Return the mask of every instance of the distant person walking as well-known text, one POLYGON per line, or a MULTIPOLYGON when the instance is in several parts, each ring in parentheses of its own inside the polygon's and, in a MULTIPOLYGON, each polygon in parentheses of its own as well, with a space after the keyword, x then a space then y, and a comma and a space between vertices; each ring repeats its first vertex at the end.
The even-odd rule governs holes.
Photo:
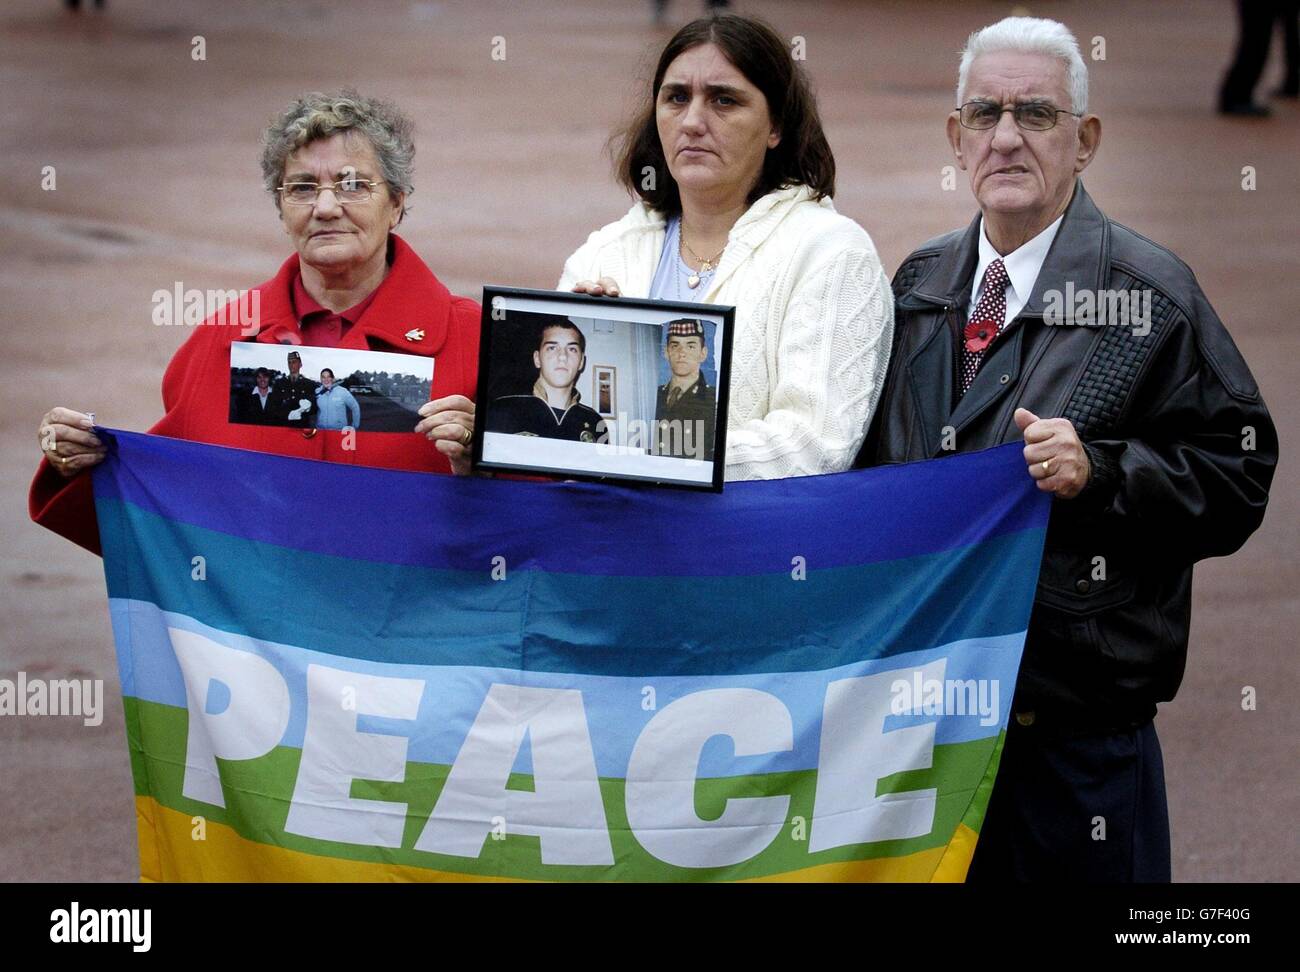
POLYGON ((1239 35, 1236 55, 1220 89, 1219 112, 1225 115, 1262 118, 1271 115, 1270 107, 1254 102, 1254 90, 1267 62, 1275 22, 1280 20, 1283 25, 1286 71, 1283 83, 1274 93, 1277 97, 1300 98, 1300 0, 1238 0, 1239 35))
MULTIPOLYGON (((668 0, 652 0, 653 8, 653 21, 655 26, 665 26, 667 19, 668 0)), ((729 0, 704 0, 704 14, 725 10, 729 5, 729 0)))

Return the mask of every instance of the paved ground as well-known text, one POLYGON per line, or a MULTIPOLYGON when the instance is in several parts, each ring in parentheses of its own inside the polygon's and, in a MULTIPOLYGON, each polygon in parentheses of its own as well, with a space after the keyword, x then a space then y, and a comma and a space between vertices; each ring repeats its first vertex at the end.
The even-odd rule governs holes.
MULTIPOLYGON (((351 83, 397 100, 419 125, 417 191, 404 234, 455 292, 477 295, 484 281, 552 287, 565 257, 594 228, 626 210, 600 150, 666 35, 648 27, 648 3, 580 0, 558 3, 119 2, 105 15, 66 16, 54 0, 9 0, 0 16, 0 73, 6 98, 0 133, 9 181, 0 203, 0 388, 0 543, 0 676, 103 677, 108 683, 107 716, 97 729, 66 719, 0 719, 0 879, 133 880, 137 870, 129 770, 99 561, 27 521, 24 494, 38 454, 33 430, 53 403, 94 410, 105 424, 142 430, 156 418, 161 371, 185 333, 150 323, 150 296, 159 287, 242 288, 269 277, 289 250, 269 201, 259 189, 257 138, 268 117, 301 90, 351 83), (55 166, 56 190, 40 189, 43 166, 55 166), (206 61, 192 59, 194 37, 204 37, 206 61), (505 60, 493 60, 494 38, 504 38, 505 60)), ((1193 268, 1251 363, 1280 427, 1286 457, 1265 525, 1240 554, 1198 568, 1189 670, 1179 697, 1159 718, 1169 782, 1177 880, 1294 880, 1297 861, 1296 708, 1297 492, 1291 466, 1300 399, 1287 373, 1300 359, 1296 327, 1287 323, 1300 301, 1296 245, 1300 195, 1300 106, 1284 105, 1268 123, 1230 122, 1211 114, 1214 88, 1231 54, 1234 9, 1224 0, 1171 3, 1040 3, 1030 12, 1065 19, 1090 49, 1103 37, 1106 59, 1091 62, 1094 107, 1104 117, 1104 144, 1086 182, 1108 213, 1176 250, 1193 268), (1243 686, 1258 690, 1258 710, 1241 710, 1243 686), (1243 191, 1242 168, 1253 165, 1258 189, 1243 191)), ((789 36, 802 35, 840 173, 837 206, 868 227, 892 272, 913 244, 969 220, 973 203, 964 182, 945 192, 943 118, 951 104, 955 56, 967 32, 1010 11, 1005 3, 745 3, 789 36)), ((678 0, 671 13, 682 23, 698 8, 678 0)))

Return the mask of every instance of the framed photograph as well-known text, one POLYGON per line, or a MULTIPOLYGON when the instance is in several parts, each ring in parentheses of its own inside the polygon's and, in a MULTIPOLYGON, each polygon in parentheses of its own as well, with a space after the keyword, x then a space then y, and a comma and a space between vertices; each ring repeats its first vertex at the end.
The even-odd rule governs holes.
POLYGON ((548 474, 573 479, 635 482, 720 491, 723 486, 733 307, 488 286, 484 290, 473 460, 476 468, 548 474))
POLYGON ((617 390, 616 367, 608 365, 596 365, 593 370, 594 382, 594 398, 596 410, 600 413, 603 418, 612 419, 617 418, 617 390))

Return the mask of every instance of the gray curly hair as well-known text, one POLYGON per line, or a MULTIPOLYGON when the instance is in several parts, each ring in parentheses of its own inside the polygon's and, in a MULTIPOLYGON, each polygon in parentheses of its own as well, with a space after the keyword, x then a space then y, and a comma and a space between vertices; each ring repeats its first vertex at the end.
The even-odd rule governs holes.
MULTIPOLYGON (((346 131, 356 131, 368 139, 376 154, 383 179, 391 191, 404 194, 408 199, 414 190, 412 179, 414 148, 412 122, 390 102, 361 95, 355 89, 346 88, 332 93, 310 92, 296 99, 263 133, 261 165, 265 186, 273 195, 278 210, 280 206, 279 195, 273 191, 281 182, 289 155, 306 144, 346 131)), ((410 209, 403 203, 402 216, 410 209)))

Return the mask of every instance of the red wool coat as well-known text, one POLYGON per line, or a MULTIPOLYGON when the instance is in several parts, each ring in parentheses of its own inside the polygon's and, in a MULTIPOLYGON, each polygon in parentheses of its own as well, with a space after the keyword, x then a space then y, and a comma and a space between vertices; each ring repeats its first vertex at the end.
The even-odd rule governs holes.
MULTIPOLYGON (((229 423, 230 344, 240 340, 287 344, 304 343, 290 301, 292 282, 298 273, 299 259, 296 254, 286 260, 274 278, 259 286, 261 326, 255 338, 242 334, 239 324, 204 323, 178 349, 163 377, 162 392, 165 414, 149 431, 154 434, 298 457, 396 469, 450 473, 450 464, 427 439, 414 433, 356 432, 354 449, 342 449, 342 431, 319 430, 310 439, 299 429, 229 423)), ((389 272, 361 317, 345 334, 338 347, 424 355, 435 357, 431 399, 459 393, 474 398, 479 346, 480 310, 476 301, 452 295, 405 242, 393 235, 394 257, 389 272)), ((89 472, 65 481, 44 457, 28 493, 31 519, 95 553, 101 552, 89 472)))

